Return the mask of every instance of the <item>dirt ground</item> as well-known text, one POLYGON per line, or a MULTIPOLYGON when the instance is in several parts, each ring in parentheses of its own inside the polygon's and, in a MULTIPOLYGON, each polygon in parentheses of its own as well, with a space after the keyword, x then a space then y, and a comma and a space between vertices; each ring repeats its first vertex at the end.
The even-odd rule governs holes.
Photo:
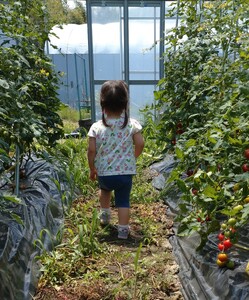
MULTIPOLYGON (((171 217, 167 216, 166 205, 161 202, 157 202, 150 204, 138 204, 132 207, 131 218, 131 234, 128 240, 118 240, 115 226, 108 226, 105 230, 105 234, 99 236, 99 241, 107 245, 106 251, 97 257, 84 257, 84 265, 87 265, 84 276, 70 279, 71 281, 57 286, 39 285, 34 300, 103 300, 107 299, 120 300, 137 300, 141 299, 146 300, 161 300, 165 299, 178 300, 182 300, 181 285, 178 277, 179 267, 176 262, 172 253, 172 248, 168 238, 173 234, 172 229, 173 221, 171 217), (153 232, 147 242, 143 234, 143 226, 148 226, 153 232)), ((115 208, 112 213, 115 220, 116 214, 115 208)))

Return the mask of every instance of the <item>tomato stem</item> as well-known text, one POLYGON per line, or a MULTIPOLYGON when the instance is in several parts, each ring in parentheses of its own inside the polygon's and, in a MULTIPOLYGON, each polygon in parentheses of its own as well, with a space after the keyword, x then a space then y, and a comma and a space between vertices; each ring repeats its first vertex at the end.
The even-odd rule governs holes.
POLYGON ((234 247, 235 245, 235 247, 249 251, 249 247, 244 246, 240 244, 233 244, 234 247))

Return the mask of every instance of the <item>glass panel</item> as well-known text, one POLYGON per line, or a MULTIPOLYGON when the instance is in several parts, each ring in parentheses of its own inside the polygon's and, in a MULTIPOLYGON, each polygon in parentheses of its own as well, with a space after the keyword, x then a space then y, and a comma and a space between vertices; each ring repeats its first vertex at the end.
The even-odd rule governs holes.
POLYGON ((150 105, 154 103, 154 92, 157 88, 153 85, 132 85, 129 87, 130 95, 130 116, 138 120, 142 123, 144 122, 144 118, 142 112, 140 112, 140 110, 145 108, 147 106, 145 105, 150 105))
POLYGON ((158 8, 157 7, 154 11, 154 7, 145 7, 141 6, 139 7, 130 7, 129 10, 129 18, 140 18, 138 17, 145 18, 152 18, 157 17, 155 18, 160 18, 160 9, 158 8))
MULTIPOLYGON (((134 118, 138 120, 142 123, 143 123, 144 119, 143 115, 140 111, 140 110, 145 108, 147 106, 145 105, 150 105, 154 103, 154 91, 156 90, 156 86, 152 85, 132 85, 129 87, 130 99, 130 117, 134 118)), ((101 85, 95 85, 95 94, 96 116, 96 120, 100 120, 102 115, 101 110, 99 97, 100 93, 101 85)))
POLYGON ((156 17, 159 14, 160 10, 159 8, 149 7, 138 7, 136 8, 129 8, 129 18, 130 16, 130 12, 132 12, 133 19, 129 19, 129 60, 130 76, 130 80, 159 80, 159 47, 158 43, 154 43, 159 40, 160 34, 160 19, 156 17), (141 13, 144 13, 143 17, 142 18, 141 13))
POLYGON ((94 70, 94 79, 99 80, 123 78, 124 69, 123 62, 123 21, 122 17, 123 13, 123 8, 119 7, 92 7, 92 16, 93 48, 94 70))
POLYGON ((101 108, 100 103, 100 90, 102 85, 96 85, 94 86, 95 88, 95 102, 96 116, 96 120, 100 120, 102 116, 101 108))
POLYGON ((60 82, 57 92, 61 101, 67 104, 71 107, 75 109, 84 108, 89 108, 90 104, 88 92, 89 88, 86 73, 87 75, 86 63, 87 55, 72 54, 62 55, 54 54, 50 54, 55 70, 60 76, 59 78, 60 82))

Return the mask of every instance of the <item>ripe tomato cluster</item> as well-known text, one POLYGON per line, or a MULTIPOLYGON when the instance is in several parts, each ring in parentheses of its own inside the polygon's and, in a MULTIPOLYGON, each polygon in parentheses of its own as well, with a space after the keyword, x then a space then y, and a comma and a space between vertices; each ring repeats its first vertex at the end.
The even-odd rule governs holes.
POLYGON ((236 220, 235 218, 231 218, 227 221, 227 225, 226 223, 221 224, 221 231, 218 235, 218 241, 219 239, 218 247, 219 251, 216 262, 219 267, 225 267, 232 269, 234 268, 234 263, 233 261, 229 259, 228 254, 224 253, 233 246, 233 242, 236 242, 237 238, 237 233, 235 228, 236 220))
MULTIPOLYGON (((238 239, 238 235, 236 229, 237 220, 240 216, 245 204, 249 203, 249 195, 244 199, 243 203, 241 202, 233 207, 231 210, 231 216, 227 221, 226 223, 221 224, 221 231, 218 235, 218 241, 219 239, 218 247, 219 251, 216 262, 219 267, 223 267, 225 266, 229 268, 234 268, 234 262, 230 260, 229 261, 228 254, 225 252, 232 247, 234 243, 236 243, 238 239)), ((245 161, 242 166, 243 173, 244 172, 249 172, 249 164, 245 161)), ((241 185, 238 183, 236 183, 233 188, 234 192, 238 192, 241 188, 241 185)), ((248 161, 249 159, 249 148, 244 150, 244 156, 248 161)))
MULTIPOLYGON (((244 163, 242 166, 243 173, 244 172, 249 172, 249 164, 248 163, 244 163)), ((244 157, 248 160, 249 160, 249 149, 245 149, 244 153, 244 157)))

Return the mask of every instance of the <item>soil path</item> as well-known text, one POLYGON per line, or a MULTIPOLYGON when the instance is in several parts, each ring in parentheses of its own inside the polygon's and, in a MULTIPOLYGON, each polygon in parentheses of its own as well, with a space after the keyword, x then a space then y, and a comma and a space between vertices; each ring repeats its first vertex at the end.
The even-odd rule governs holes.
MULTIPOLYGON (((179 281, 178 274, 179 268, 172 254, 172 247, 168 239, 172 232, 172 226, 173 222, 171 217, 167 216, 165 203, 159 202, 149 204, 139 204, 132 207, 131 222, 131 234, 127 241, 121 241, 117 239, 116 227, 112 226, 106 227, 102 235, 99 235, 99 240, 106 245, 105 251, 101 255, 96 258, 89 257, 84 259, 87 265, 86 275, 81 278, 72 278, 71 282, 54 287, 50 286, 40 286, 34 299, 69 300, 85 300, 83 299, 96 300, 112 299, 119 300, 136 300, 140 299, 157 300, 169 299, 176 300, 182 300, 181 285, 179 281), (143 235, 145 225, 149 227, 153 232, 146 242, 146 239, 143 235)), ((114 220, 117 212, 113 209, 113 218, 114 220)))

